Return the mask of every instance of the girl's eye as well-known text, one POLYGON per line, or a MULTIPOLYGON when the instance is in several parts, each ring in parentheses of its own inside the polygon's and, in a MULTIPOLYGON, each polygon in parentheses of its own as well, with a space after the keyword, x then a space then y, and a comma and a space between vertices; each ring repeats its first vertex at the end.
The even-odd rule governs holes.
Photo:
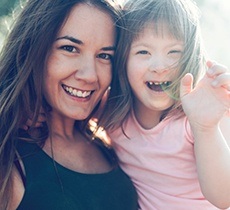
POLYGON ((97 56, 97 57, 105 60, 112 60, 113 56, 110 54, 102 53, 97 56))
POLYGON ((169 54, 175 54, 173 53, 178 54, 182 53, 182 51, 180 50, 172 50, 167 53, 169 54))
POLYGON ((145 55, 149 54, 149 52, 145 50, 140 50, 142 51, 138 51, 137 54, 140 54, 145 55))
POLYGON ((182 51, 180 50, 172 50, 168 52, 168 56, 171 58, 176 59, 180 59, 182 55, 182 51))
POLYGON ((75 47, 68 45, 64 45, 66 46, 59 47, 62 49, 69 52, 74 53, 72 52, 77 52, 77 49, 75 47))

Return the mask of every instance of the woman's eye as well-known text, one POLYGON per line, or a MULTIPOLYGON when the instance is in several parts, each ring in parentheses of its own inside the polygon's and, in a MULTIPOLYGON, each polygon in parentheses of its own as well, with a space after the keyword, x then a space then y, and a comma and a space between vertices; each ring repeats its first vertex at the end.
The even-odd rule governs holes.
POLYGON ((140 50, 142 51, 138 51, 137 54, 141 54, 144 55, 149 54, 149 52, 145 50, 140 50))
POLYGON ((113 56, 110 54, 102 53, 97 56, 97 57, 105 60, 112 60, 113 56))
POLYGON ((75 47, 68 45, 64 45, 66 46, 59 47, 62 49, 69 52, 77 52, 77 49, 75 47))

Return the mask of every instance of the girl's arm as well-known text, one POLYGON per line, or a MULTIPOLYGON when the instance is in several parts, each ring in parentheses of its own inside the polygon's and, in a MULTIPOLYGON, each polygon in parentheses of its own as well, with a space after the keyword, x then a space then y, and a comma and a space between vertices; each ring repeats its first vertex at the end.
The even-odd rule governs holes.
POLYGON ((194 146, 199 180, 202 191, 207 200, 219 208, 223 209, 230 206, 230 119, 229 115, 230 105, 230 93, 229 89, 230 85, 230 75, 227 68, 218 64, 212 64, 210 61, 208 64, 209 70, 205 76, 193 90, 192 85, 193 76, 189 74, 184 77, 181 82, 181 98, 183 109, 189 120, 194 136, 194 146))

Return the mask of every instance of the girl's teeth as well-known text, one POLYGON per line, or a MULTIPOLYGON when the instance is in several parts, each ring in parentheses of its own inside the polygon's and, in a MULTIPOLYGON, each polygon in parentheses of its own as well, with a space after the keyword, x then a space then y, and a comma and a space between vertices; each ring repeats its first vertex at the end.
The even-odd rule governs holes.
POLYGON ((167 85, 168 82, 149 82, 150 85, 154 85, 152 84, 157 85, 167 85))
POLYGON ((168 82, 166 81, 164 82, 149 82, 148 81, 149 85, 154 85, 152 84, 157 85, 167 85, 168 82))

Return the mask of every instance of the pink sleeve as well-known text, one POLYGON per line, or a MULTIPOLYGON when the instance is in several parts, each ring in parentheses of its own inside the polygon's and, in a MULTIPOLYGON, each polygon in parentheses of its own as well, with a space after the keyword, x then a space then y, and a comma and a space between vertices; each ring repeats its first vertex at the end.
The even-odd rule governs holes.
POLYGON ((194 144, 194 138, 191 128, 190 124, 187 117, 185 117, 184 120, 185 129, 186 133, 186 138, 190 143, 194 144))

